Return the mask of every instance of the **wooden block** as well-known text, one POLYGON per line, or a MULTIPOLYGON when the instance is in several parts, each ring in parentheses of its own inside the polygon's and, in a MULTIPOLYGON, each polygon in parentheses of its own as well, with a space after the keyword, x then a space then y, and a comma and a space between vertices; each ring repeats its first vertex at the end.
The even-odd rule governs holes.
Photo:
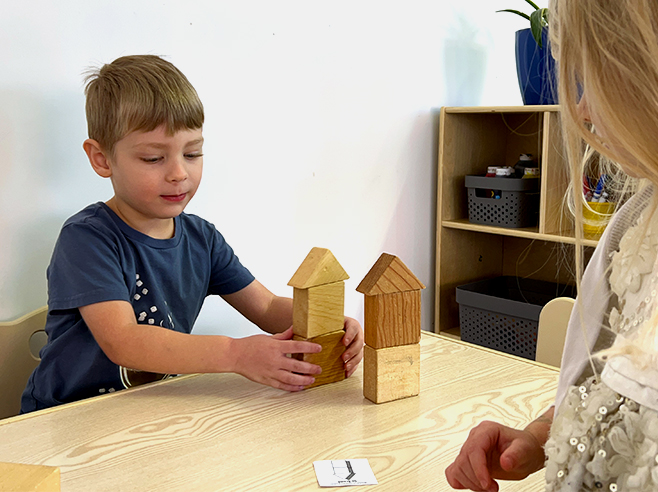
POLYGON ((375 403, 381 403, 412 396, 418 395, 420 388, 420 344, 407 345, 380 349, 374 349, 366 345, 364 349, 364 385, 363 392, 365 397, 375 403))
POLYGON ((304 289, 294 288, 293 301, 293 333, 303 338, 310 338, 337 331, 342 330, 344 325, 344 281, 304 289))
POLYGON ((305 289, 310 287, 343 281, 349 278, 346 272, 338 262, 332 253, 328 249, 315 247, 311 250, 289 282, 288 285, 296 288, 305 289))
POLYGON ((315 382, 307 388, 340 381, 345 379, 345 374, 344 363, 342 359, 342 355, 346 348, 342 342, 344 331, 342 330, 311 338, 305 338, 294 335, 293 340, 303 340, 308 341, 322 345, 323 349, 320 353, 306 354, 292 354, 297 359, 312 363, 322 367, 322 373, 315 376, 315 382))
POLYGON ((425 288, 424 284, 418 279, 398 257, 385 253, 383 253, 358 286, 356 290, 366 295, 387 294, 401 292, 421 290, 425 288))
POLYGON ((409 291, 390 294, 370 295, 365 295, 365 319, 364 328, 366 345, 375 349, 419 343, 421 334, 421 291, 409 291))
POLYGON ((57 467, 37 465, 31 465, 12 463, 0 463, 0 492, 14 492, 18 491, 33 492, 60 492, 60 469, 57 467))

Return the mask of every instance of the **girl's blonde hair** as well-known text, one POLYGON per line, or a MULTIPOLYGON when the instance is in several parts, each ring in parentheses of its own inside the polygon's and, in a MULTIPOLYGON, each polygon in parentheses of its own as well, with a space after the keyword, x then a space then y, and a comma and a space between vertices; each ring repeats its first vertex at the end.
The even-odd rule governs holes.
POLYGON ((104 150, 111 153, 117 141, 133 131, 152 131, 163 124, 171 134, 183 129, 197 129, 203 127, 204 117, 203 106, 194 88, 182 72, 169 62, 155 55, 135 55, 121 57, 108 64, 89 72, 86 78, 86 112, 89 138, 96 139, 104 150))
MULTIPOLYGON (((658 3, 654 0, 550 0, 550 28, 552 52, 557 61, 558 93, 567 154, 571 167, 573 200, 576 213, 576 237, 582 239, 582 165, 587 145, 610 161, 620 163, 627 173, 658 184, 658 3), (599 134, 579 115, 578 103, 584 93, 593 120, 604 123, 599 134)), ((577 259, 577 278, 582 271, 582 259, 577 259)), ((618 188, 624 185, 617 183, 618 188)))
MULTIPOLYGON (((582 245, 582 210, 584 203, 582 190, 583 166, 587 160, 587 153, 591 148, 607 162, 618 162, 627 174, 658 185, 658 2, 654 0, 550 0, 550 29, 552 53, 557 63, 558 91, 565 144, 571 172, 572 200, 575 211, 577 244, 582 245), (583 94, 592 120, 601 126, 593 129, 580 112, 578 105, 583 94)), ((654 324, 651 334, 639 335, 633 348, 621 349, 636 354, 642 351, 644 341, 657 342, 654 324)), ((576 247, 576 279, 579 290, 583 267, 582 247, 576 247)), ((616 189, 627 189, 622 178, 625 173, 616 173, 616 189)), ((613 351, 603 351, 600 355, 613 355, 613 351)))

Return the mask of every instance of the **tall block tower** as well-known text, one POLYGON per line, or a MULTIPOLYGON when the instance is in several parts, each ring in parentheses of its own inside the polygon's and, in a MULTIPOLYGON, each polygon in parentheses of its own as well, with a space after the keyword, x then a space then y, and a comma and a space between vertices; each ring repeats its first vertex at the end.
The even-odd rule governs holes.
POLYGON ((310 341, 322 345, 322 352, 315 354, 293 354, 295 358, 322 366, 322 373, 316 376, 316 381, 310 387, 342 380, 345 376, 344 364, 341 356, 345 349, 342 340, 344 333, 344 281, 349 277, 329 249, 315 247, 311 250, 287 285, 293 286, 293 325, 294 339, 310 341))
POLYGON ((375 403, 381 403, 419 394, 420 384, 421 291, 425 287, 397 256, 383 253, 355 290, 364 294, 365 313, 364 384, 364 396, 375 403))

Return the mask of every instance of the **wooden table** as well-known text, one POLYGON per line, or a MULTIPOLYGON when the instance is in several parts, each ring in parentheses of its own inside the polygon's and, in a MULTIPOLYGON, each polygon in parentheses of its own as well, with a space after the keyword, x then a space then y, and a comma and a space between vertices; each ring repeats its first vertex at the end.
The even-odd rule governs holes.
MULTIPOLYGON (((319 490, 312 464, 315 460, 367 458, 380 484, 355 490, 398 491, 449 491, 443 471, 453 460, 471 428, 483 419, 492 419, 520 428, 551 404, 556 389, 558 372, 545 366, 425 332, 421 342, 421 395, 376 406, 362 397, 362 373, 360 369, 348 380, 296 393, 287 393, 257 384, 233 374, 192 375, 95 398, 31 414, 0 421, 0 461, 61 466, 62 491, 296 491, 319 490)), ((541 471, 522 482, 503 482, 502 491, 543 491, 541 471)))

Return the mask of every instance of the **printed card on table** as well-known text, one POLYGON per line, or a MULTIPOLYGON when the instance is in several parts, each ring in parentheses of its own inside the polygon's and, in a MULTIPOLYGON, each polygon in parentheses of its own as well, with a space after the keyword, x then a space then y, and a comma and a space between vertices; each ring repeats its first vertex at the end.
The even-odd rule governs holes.
POLYGON ((330 460, 316 461, 313 463, 319 485, 323 487, 353 486, 378 484, 367 459, 349 459, 347 460, 330 460))

